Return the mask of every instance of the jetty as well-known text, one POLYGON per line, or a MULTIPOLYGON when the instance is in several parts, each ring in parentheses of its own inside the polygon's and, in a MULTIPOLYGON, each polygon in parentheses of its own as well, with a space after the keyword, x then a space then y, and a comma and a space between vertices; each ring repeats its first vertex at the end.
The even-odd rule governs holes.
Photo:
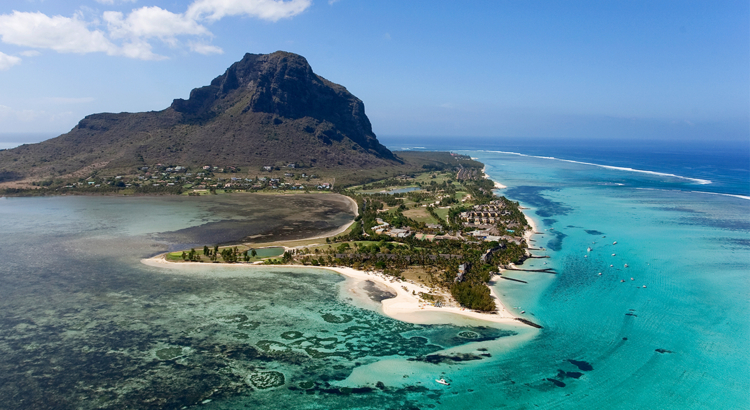
POLYGON ((529 282, 522 280, 513 278, 505 276, 500 275, 501 278, 507 280, 523 283, 527 284, 529 282))
POLYGON ((515 320, 516 320, 527 325, 536 328, 541 329, 543 328, 542 326, 531 321, 523 318, 515 318, 515 320))
POLYGON ((556 274, 558 273, 552 268, 536 269, 527 269, 508 267, 503 268, 506 270, 516 271, 531 272, 538 272, 556 274))

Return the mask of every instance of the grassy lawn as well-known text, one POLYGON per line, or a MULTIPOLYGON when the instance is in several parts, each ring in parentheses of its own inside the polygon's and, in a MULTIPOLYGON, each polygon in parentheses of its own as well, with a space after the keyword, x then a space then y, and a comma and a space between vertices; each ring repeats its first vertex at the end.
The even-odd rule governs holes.
MULTIPOLYGON (((276 257, 283 255, 284 251, 284 247, 269 247, 267 248, 255 248, 257 255, 248 259, 250 263, 276 257)), ((179 251, 166 254, 166 261, 179 262, 183 261, 182 256, 183 251, 179 251)), ((207 257, 203 255, 203 248, 199 249, 195 249, 201 262, 210 263, 214 262, 207 257)), ((245 246, 237 246, 238 250, 242 253, 251 248, 245 246)), ((234 247, 219 247, 219 253, 224 249, 234 247)), ((224 262, 220 255, 217 260, 219 262, 224 262)), ((244 263, 244 257, 239 259, 244 263)), ((184 252, 189 254, 189 249, 184 252)))
POLYGON ((427 224, 439 223, 441 221, 436 221, 429 213, 426 208, 421 207, 414 209, 409 209, 403 212, 404 216, 408 217, 417 221, 418 222, 423 222, 427 224))
POLYGON ((420 182, 424 185, 429 185, 433 181, 439 184, 441 184, 446 181, 452 179, 453 175, 450 173, 424 173, 416 175, 414 183, 420 182), (432 175, 435 175, 435 178, 432 178, 432 175))
POLYGON ((442 223, 444 224, 446 220, 446 218, 449 212, 449 210, 448 208, 444 209, 440 208, 437 208, 436 207, 435 212, 441 219, 440 223, 442 223))
MULTIPOLYGON (((349 250, 346 252, 350 252, 355 249, 354 245, 355 243, 361 246, 367 245, 368 246, 375 244, 379 244, 379 241, 350 241, 346 242, 343 242, 327 244, 321 244, 314 246, 310 246, 305 249, 309 250, 314 257, 315 250, 322 251, 326 251, 330 249, 335 249, 345 243, 349 245, 349 250)), ((407 246, 407 245, 395 242, 390 242, 388 243, 397 246, 407 246)))

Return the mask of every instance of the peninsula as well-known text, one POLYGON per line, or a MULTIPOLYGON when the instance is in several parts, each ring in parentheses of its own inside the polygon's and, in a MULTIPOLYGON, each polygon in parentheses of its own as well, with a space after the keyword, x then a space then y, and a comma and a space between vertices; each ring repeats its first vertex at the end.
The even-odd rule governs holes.
POLYGON ((501 187, 486 177, 483 164, 463 155, 445 152, 392 152, 377 140, 361 100, 342 87, 313 72, 305 57, 280 51, 270 54, 247 54, 207 85, 192 90, 188 99, 175 99, 169 107, 157 112, 92 114, 81 120, 70 132, 47 141, 0 151, 0 195, 138 195, 171 194, 188 196, 236 193, 337 193, 349 197, 359 213, 351 225, 322 237, 274 244, 249 242, 204 244, 202 249, 190 249, 165 255, 164 261, 185 264, 207 263, 287 265, 333 268, 352 277, 370 277, 395 289, 397 298, 383 303, 390 312, 403 311, 407 300, 420 309, 450 309, 492 313, 494 317, 513 318, 486 285, 528 257, 528 235, 533 229, 516 202, 494 195, 492 190, 501 187))
POLYGON ((268 242, 246 242, 231 244, 205 244, 202 249, 188 249, 161 255, 143 262, 151 265, 181 267, 211 263, 228 264, 239 267, 251 265, 320 268, 330 269, 360 281, 369 281, 394 296, 382 301, 383 313, 407 321, 420 321, 426 318, 415 313, 423 311, 437 311, 460 314, 485 320, 504 322, 519 320, 527 325, 539 326, 506 309, 488 285, 498 278, 521 281, 504 275, 506 269, 522 270, 515 266, 530 256, 528 242, 535 229, 520 209, 519 204, 491 192, 496 185, 483 173, 483 164, 459 154, 449 154, 457 161, 454 166, 372 182, 339 190, 357 205, 358 213, 354 221, 327 236, 294 241, 268 242))

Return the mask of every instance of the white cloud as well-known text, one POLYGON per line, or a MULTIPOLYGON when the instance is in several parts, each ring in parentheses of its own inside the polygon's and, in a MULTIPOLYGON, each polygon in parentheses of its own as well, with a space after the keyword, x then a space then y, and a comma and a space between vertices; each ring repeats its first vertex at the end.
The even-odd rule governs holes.
POLYGON ((124 43, 121 48, 120 53, 124 56, 131 58, 145 60, 163 60, 167 58, 163 56, 153 53, 151 44, 144 40, 137 39, 124 43))
POLYGON ((21 58, 14 56, 8 55, 1 52, 0 53, 0 71, 3 71, 8 69, 13 66, 18 64, 21 62, 21 58))
POLYGON ((219 47, 202 43, 190 42, 189 44, 191 51, 206 55, 215 54, 222 54, 225 52, 219 47))
POLYGON ((117 47, 110 42, 102 31, 96 30, 89 30, 86 23, 80 20, 77 15, 72 18, 57 16, 50 17, 40 12, 21 12, 15 11, 11 14, 0 15, 0 37, 4 43, 35 48, 42 48, 51 49, 63 53, 79 53, 102 52, 109 54, 116 54, 117 47))
POLYGON ((107 23, 111 38, 158 38, 170 44, 176 43, 175 35, 211 35, 205 27, 181 14, 176 14, 158 7, 152 7, 144 7, 132 11, 125 19, 121 12, 105 12, 102 17, 107 23))
POLYGON ((30 122, 38 119, 46 114, 46 111, 32 110, 16 110, 8 106, 0 105, 0 119, 9 118, 13 118, 19 121, 24 122, 30 122))
MULTIPOLYGON (((194 0, 184 14, 174 13, 156 6, 141 7, 126 14, 118 11, 106 11, 100 15, 90 16, 94 9, 82 8, 72 17, 56 16, 51 17, 39 12, 24 12, 14 11, 9 14, 0 14, 0 41, 9 44, 39 49, 49 49, 62 53, 86 53, 101 52, 111 55, 119 55, 131 58, 147 60, 158 60, 167 58, 154 52, 152 41, 156 39, 171 47, 181 46, 180 37, 199 37, 186 43, 191 51, 202 54, 220 54, 224 52, 220 47, 207 44, 205 40, 214 36, 202 23, 213 22, 227 16, 246 16, 272 21, 295 16, 310 7, 312 0, 194 0), (84 18, 85 10, 88 17, 84 18)), ((21 58, 3 55, 0 61, 0 70, 19 63, 21 58)), ((100 4, 131 3, 136 0, 97 0, 100 4)), ((28 50, 20 53, 25 56, 39 55, 39 51, 28 50)))
POLYGON ((138 0, 121 0, 117 1, 113 0, 96 0, 97 3, 108 5, 113 5, 116 3, 134 3, 138 0))
POLYGON ((333 5, 333 4, 338 2, 339 1, 341 0, 329 0, 328 3, 329 5, 333 5))
POLYGON ((284 18, 289 18, 301 13, 311 5, 312 0, 291 0, 287 1, 279 0, 197 0, 188 7, 186 14, 189 18, 196 20, 206 19, 210 21, 216 21, 227 16, 242 16, 255 17, 266 20, 275 21, 284 18))
POLYGON ((33 57, 41 55, 41 54, 39 51, 35 50, 27 50, 20 53, 20 55, 27 57, 33 57))

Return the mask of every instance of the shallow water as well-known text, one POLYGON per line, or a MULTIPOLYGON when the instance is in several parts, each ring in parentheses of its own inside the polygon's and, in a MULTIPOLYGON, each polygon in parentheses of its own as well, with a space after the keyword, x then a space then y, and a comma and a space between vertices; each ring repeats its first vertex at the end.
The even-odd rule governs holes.
MULTIPOLYGON (((299 222, 298 217, 310 207, 323 205, 317 197, 291 205, 284 199, 287 212, 260 212, 274 198, 222 196, 195 201, 178 198, 123 198, 101 197, 9 198, 0 200, 0 258, 0 408, 178 408, 197 405, 220 408, 277 408, 280 401, 291 407, 355 408, 363 397, 378 407, 398 401, 406 406, 438 403, 441 391, 416 376, 410 384, 408 368, 398 369, 398 387, 389 381, 341 384, 355 370, 389 357, 446 363, 487 360, 482 352, 452 357, 439 356, 443 349, 512 336, 512 331, 480 326, 431 326, 406 324, 384 317, 373 308, 358 307, 339 290, 345 281, 340 275, 328 271, 261 267, 254 269, 206 265, 192 266, 186 272, 143 265, 139 259, 179 246, 218 238, 214 232, 202 236, 197 226, 241 220, 253 230, 236 232, 242 236, 280 231, 299 222)), ((320 210, 334 221, 352 219, 347 207, 332 203, 320 210)), ((369 289, 375 299, 385 296, 381 290, 369 289)), ((325 232, 339 224, 319 228, 325 232)), ((220 240, 236 240, 227 235, 220 240)))
MULTIPOLYGON (((750 338, 748 291, 750 282, 750 200, 690 191, 690 180, 510 154, 474 151, 468 153, 487 164, 487 173, 509 187, 501 193, 526 205, 543 235, 536 235, 534 245, 547 250, 534 252, 552 258, 529 260, 525 268, 554 267, 559 275, 513 272, 513 276, 531 282, 527 285, 502 280, 496 287, 508 303, 546 326, 538 337, 475 371, 475 377, 488 379, 480 402, 506 405, 512 408, 653 408, 656 401, 661 409, 750 408, 750 355, 745 345, 750 338)), ((456 408, 467 408, 460 399, 448 402, 456 408)))
MULTIPOLYGON (((212 408, 430 408, 683 409, 750 408, 750 315, 750 200, 720 194, 747 195, 746 164, 736 158, 724 165, 696 154, 670 156, 669 164, 656 164, 657 156, 627 157, 603 150, 565 158, 562 148, 546 155, 543 146, 533 147, 528 156, 490 152, 511 150, 497 145, 485 151, 463 151, 487 164, 487 173, 509 187, 499 192, 525 205, 543 234, 535 236, 533 245, 551 258, 528 260, 524 268, 553 267, 558 274, 512 272, 529 284, 499 280, 495 287, 507 305, 545 327, 540 331, 507 327, 487 327, 467 319, 460 326, 410 325, 381 316, 377 302, 387 291, 361 283, 354 293, 351 281, 322 271, 196 266, 186 273, 140 265, 139 258, 188 245, 293 231, 287 227, 304 225, 304 218, 285 219, 265 203, 246 206, 185 201, 181 198, 50 198, 0 199, 0 361, 0 402, 6 408, 174 408, 197 406, 212 408), (580 161, 657 171, 661 174, 605 168, 580 161), (433 382, 442 376, 452 383, 448 387, 433 382), (577 162, 540 158, 552 155, 577 162), (700 185, 696 179, 719 181, 700 185)), ((312 220, 351 219, 340 206, 312 220)), ((300 202, 300 211, 317 208, 300 202)))

